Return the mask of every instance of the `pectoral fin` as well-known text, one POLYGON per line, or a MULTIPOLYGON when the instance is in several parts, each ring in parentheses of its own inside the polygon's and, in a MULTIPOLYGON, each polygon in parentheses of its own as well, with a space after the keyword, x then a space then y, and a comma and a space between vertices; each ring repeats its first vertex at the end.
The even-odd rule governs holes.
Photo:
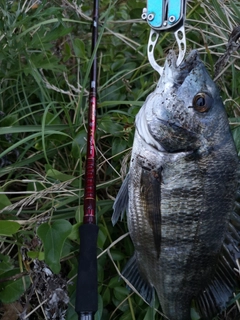
POLYGON ((115 225, 121 216, 121 220, 123 217, 123 215, 126 210, 127 210, 129 198, 128 193, 128 186, 130 174, 128 173, 118 193, 114 203, 113 208, 114 211, 112 217, 112 224, 115 225))

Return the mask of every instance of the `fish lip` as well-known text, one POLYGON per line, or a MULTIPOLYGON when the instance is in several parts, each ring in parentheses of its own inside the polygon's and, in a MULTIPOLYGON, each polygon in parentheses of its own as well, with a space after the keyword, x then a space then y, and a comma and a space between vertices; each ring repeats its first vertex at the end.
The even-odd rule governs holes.
POLYGON ((193 67, 196 65, 196 62, 200 62, 198 49, 197 51, 196 49, 191 51, 190 52, 187 56, 181 63, 177 68, 176 62, 177 64, 177 57, 174 50, 169 50, 169 52, 166 58, 165 66, 167 63, 169 68, 170 67, 176 68, 181 70, 186 68, 193 67))
POLYGON ((195 66, 195 64, 200 62, 199 54, 198 50, 192 50, 185 59, 186 60, 183 60, 179 66, 180 69, 185 67, 186 63, 187 64, 191 66, 195 66))
POLYGON ((181 63, 178 67, 177 64, 177 57, 174 51, 170 50, 167 56, 164 66, 163 74, 159 81, 162 83, 170 83, 175 86, 179 86, 183 84, 184 81, 192 70, 201 63, 201 61, 199 57, 199 52, 196 50, 192 50, 187 56, 181 63))

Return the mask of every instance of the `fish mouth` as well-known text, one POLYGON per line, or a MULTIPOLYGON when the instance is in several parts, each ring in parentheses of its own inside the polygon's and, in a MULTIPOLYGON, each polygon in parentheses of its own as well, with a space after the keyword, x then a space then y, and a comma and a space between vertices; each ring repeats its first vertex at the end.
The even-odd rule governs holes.
MULTIPOLYGON (((163 74, 159 81, 158 85, 155 91, 152 95, 150 99, 145 102, 145 109, 147 128, 146 132, 166 151, 170 153, 185 152, 192 152, 199 148, 199 135, 189 118, 191 111, 189 112, 188 106, 190 106, 192 102, 192 92, 197 90, 195 79, 198 81, 199 69, 201 72, 202 64, 197 50, 193 50, 188 55, 184 61, 177 67, 177 57, 174 51, 170 51, 165 62, 163 74)), ((139 131, 144 127, 140 126, 139 131)), ((145 118, 141 121, 144 122, 145 118)))
POLYGON ((163 78, 169 81, 171 79, 175 86, 176 85, 182 85, 187 76, 189 75, 192 70, 198 66, 201 62, 198 51, 196 50, 192 50, 188 55, 181 63, 178 67, 177 64, 177 57, 174 51, 170 50, 167 56, 164 67, 162 78, 163 78))
POLYGON ((170 51, 167 56, 164 67, 163 73, 154 92, 148 97, 138 114, 135 122, 138 133, 145 142, 158 150, 162 152, 174 153, 183 152, 193 152, 199 148, 199 129, 192 125, 192 121, 189 117, 193 118, 192 111, 187 107, 192 105, 192 99, 194 92, 202 92, 198 90, 205 86, 204 79, 199 79, 203 73, 203 65, 201 61, 197 50, 193 50, 188 55, 184 61, 177 67, 177 57, 174 51, 170 51))

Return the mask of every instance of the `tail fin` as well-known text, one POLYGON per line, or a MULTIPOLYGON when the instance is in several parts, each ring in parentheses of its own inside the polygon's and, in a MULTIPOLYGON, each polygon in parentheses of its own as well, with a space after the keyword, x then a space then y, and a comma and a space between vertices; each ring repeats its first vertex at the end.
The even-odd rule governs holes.
MULTIPOLYGON (((202 315, 203 319, 211 319, 215 315, 222 312, 227 306, 233 296, 234 288, 236 286, 237 278, 236 270, 240 269, 239 268, 237 262, 238 259, 240 259, 240 252, 239 248, 240 244, 240 206, 238 201, 238 197, 236 197, 236 204, 235 209, 231 216, 228 232, 226 236, 221 250, 217 267, 214 274, 213 278, 206 288, 199 295, 196 300, 199 310, 202 315)), ((240 197, 240 191, 239 194, 240 197)))

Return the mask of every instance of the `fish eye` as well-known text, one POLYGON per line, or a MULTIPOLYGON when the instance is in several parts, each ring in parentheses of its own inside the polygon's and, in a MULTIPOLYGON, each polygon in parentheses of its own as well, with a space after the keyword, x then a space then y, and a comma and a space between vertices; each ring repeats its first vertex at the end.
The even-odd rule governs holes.
POLYGON ((192 106, 195 110, 202 113, 205 112, 209 111, 210 107, 211 109, 212 101, 214 99, 207 94, 202 92, 195 95, 193 99, 192 106))

